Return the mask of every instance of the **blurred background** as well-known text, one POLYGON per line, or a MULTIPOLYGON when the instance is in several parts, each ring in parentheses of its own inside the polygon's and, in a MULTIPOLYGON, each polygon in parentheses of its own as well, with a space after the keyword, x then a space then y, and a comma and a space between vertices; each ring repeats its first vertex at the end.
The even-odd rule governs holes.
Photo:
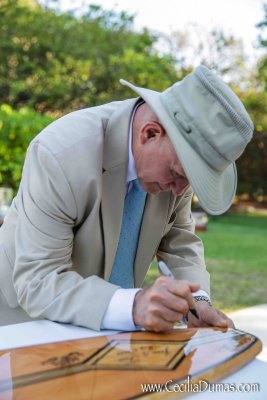
MULTIPOLYGON (((255 136, 237 163, 239 180, 236 197, 233 206, 224 216, 213 218, 202 213, 196 198, 193 205, 198 229, 205 246, 207 266, 212 276, 212 296, 215 306, 227 311, 267 302, 267 110, 267 41, 266 37, 267 15, 267 3, 260 0, 186 0, 167 0, 163 2, 131 0, 118 1, 102 0, 95 4, 85 0, 76 1, 58 0, 0 0, 0 221, 4 217, 13 197, 18 189, 26 150, 30 142, 41 129, 55 119, 71 111, 133 96, 131 91, 120 85, 119 79, 123 78, 137 85, 161 91, 190 72, 194 67, 201 63, 218 72, 242 100, 255 124, 255 136)), ((145 284, 149 284, 158 274, 156 263, 152 263, 145 284)))

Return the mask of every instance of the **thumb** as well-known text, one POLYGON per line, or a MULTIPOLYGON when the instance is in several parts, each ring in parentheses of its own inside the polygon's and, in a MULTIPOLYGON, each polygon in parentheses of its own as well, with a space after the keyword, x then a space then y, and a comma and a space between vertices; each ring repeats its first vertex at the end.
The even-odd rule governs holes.
POLYGON ((216 310, 212 308, 210 311, 212 310, 213 311, 209 313, 209 324, 212 326, 222 327, 227 327, 228 325, 226 317, 222 315, 216 310))

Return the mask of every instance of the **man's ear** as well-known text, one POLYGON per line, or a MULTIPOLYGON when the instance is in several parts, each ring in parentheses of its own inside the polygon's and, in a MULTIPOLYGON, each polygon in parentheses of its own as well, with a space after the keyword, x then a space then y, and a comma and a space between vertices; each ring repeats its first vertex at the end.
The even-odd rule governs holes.
POLYGON ((144 144, 149 141, 153 140, 157 140, 162 137, 166 135, 166 131, 160 123, 156 121, 149 121, 144 123, 141 127, 140 132, 140 138, 141 144, 144 144))

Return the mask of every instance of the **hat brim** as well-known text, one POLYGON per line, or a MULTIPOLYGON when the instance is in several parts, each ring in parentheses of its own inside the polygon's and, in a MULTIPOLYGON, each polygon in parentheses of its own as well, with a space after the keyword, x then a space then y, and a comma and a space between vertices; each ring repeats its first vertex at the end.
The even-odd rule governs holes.
POLYGON ((222 172, 217 171, 210 167, 190 145, 179 131, 178 127, 172 120, 168 113, 165 109, 160 99, 160 93, 149 89, 137 87, 126 81, 121 79, 120 82, 130 88, 145 100, 157 116, 165 129, 174 147, 178 157, 181 162, 187 177, 203 209, 208 213, 212 215, 219 215, 228 210, 231 205, 236 192, 237 178, 236 168, 234 163, 230 165, 222 172))

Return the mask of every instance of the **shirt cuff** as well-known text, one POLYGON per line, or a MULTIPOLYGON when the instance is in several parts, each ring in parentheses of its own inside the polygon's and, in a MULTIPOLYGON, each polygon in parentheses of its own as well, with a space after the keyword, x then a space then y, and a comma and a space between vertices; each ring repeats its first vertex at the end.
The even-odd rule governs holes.
POLYGON ((207 297, 210 302, 211 300, 209 294, 205 291, 201 289, 202 290, 195 291, 197 292, 192 292, 192 295, 195 296, 203 296, 207 297))
POLYGON ((117 330, 130 331, 139 330, 139 328, 135 326, 133 319, 133 305, 136 293, 142 289, 138 288, 136 289, 118 289, 114 294, 111 299, 103 317, 101 325, 101 329, 108 329, 117 330))

